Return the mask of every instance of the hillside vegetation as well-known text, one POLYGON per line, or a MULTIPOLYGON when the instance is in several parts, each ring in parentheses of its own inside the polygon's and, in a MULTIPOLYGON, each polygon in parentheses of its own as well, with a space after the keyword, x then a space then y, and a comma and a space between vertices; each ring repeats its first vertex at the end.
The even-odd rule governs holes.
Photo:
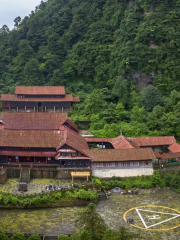
POLYGON ((72 118, 76 121, 89 118, 92 122, 89 129, 97 136, 104 137, 113 137, 118 135, 121 129, 126 136, 155 135, 174 135, 180 139, 180 120, 179 116, 180 108, 180 46, 180 0, 65 0, 50 0, 42 3, 22 21, 18 16, 15 20, 15 28, 11 32, 6 25, 0 29, 0 93, 13 93, 16 85, 65 85, 68 91, 80 96, 82 102, 75 106, 72 118), (137 80, 134 76, 141 73, 146 78, 151 75, 151 81, 144 82, 140 80, 140 85, 144 86, 143 90, 137 89, 137 80))

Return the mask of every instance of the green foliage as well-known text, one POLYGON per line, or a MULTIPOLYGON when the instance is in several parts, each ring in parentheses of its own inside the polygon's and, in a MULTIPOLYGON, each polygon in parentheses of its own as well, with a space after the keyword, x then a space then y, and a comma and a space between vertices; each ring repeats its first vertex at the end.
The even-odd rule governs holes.
POLYGON ((3 232, 0 230, 0 240, 8 240, 8 236, 3 232))
POLYGON ((79 215, 75 221, 77 227, 81 229, 86 230, 92 233, 92 239, 95 240, 101 240, 104 232, 107 228, 107 227, 102 217, 97 213, 96 213, 95 209, 95 205, 92 203, 90 203, 87 207, 85 211, 79 214, 79 215))
POLYGON ((26 236, 25 238, 24 234, 20 233, 17 233, 13 234, 13 236, 9 239, 12 240, 26 240, 26 236))
POLYGON ((77 193, 78 198, 84 200, 91 200, 92 201, 97 199, 98 197, 97 192, 91 191, 92 190, 87 190, 87 191, 83 189, 80 189, 77 193))
POLYGON ((179 1, 165 1, 133 0, 133 6, 127 1, 107 0, 101 1, 75 0, 64 1, 52 0, 47 2, 42 1, 31 14, 22 20, 19 16, 14 19, 15 29, 10 31, 7 25, 0 27, 0 93, 13 93, 16 85, 65 85, 67 92, 80 96, 81 103, 74 105, 74 111, 71 116, 77 123, 79 119, 91 120, 90 131, 97 137, 117 137, 122 130, 125 136, 142 136, 173 135, 180 141, 180 122, 179 118, 180 104, 180 87, 179 83, 180 73, 180 43, 179 6, 179 1), (137 85, 144 86, 144 84, 152 84, 141 90, 136 89, 137 85))
POLYGON ((68 240, 69 238, 67 235, 61 234, 58 236, 58 240, 68 240))
POLYGON ((93 191, 89 190, 82 189, 78 191, 74 191, 73 189, 71 190, 58 191, 56 192, 43 194, 36 196, 19 196, 19 197, 9 194, 0 194, 0 203, 4 204, 5 205, 11 204, 14 205, 19 205, 23 207, 27 207, 31 205, 37 206, 42 204, 46 204, 49 205, 58 202, 58 203, 66 201, 74 201, 78 198, 83 200, 92 201, 96 200, 98 197, 97 193, 93 191))
POLYGON ((29 240, 41 240, 41 237, 40 236, 36 234, 32 234, 28 239, 29 240))
POLYGON ((161 96, 161 94, 156 87, 155 87, 151 85, 148 86, 142 90, 141 95, 141 102, 144 107, 148 112, 153 110, 152 109, 157 105, 163 105, 163 100, 161 96))
POLYGON ((161 180, 161 178, 159 172, 156 170, 154 170, 152 177, 152 182, 154 187, 158 186, 160 184, 161 180))

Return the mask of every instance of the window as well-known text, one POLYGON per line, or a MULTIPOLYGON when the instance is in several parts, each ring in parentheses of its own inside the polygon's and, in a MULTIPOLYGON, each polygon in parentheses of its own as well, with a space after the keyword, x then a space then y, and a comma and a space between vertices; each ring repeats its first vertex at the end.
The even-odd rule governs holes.
POLYGON ((93 163, 94 167, 103 167, 103 163, 94 163, 94 165, 93 163))
POLYGON ((106 163, 106 167, 115 167, 115 163, 113 162, 111 163, 106 163))
POLYGON ((79 163, 79 165, 82 165, 83 164, 81 160, 79 163))
POLYGON ((77 165, 76 161, 73 161, 73 165, 77 165))
POLYGON ((130 162, 130 166, 132 167, 137 166, 139 166, 139 162, 137 161, 133 162, 130 162))
POLYGON ((71 162, 69 161, 68 160, 67 165, 71 165, 71 162))
POLYGON ((119 162, 118 165, 120 167, 127 167, 128 165, 128 163, 126 162, 119 162))
POLYGON ((145 166, 147 166, 151 164, 151 161, 142 161, 142 165, 145 166))
POLYGON ((86 165, 89 165, 89 161, 86 161, 86 165))

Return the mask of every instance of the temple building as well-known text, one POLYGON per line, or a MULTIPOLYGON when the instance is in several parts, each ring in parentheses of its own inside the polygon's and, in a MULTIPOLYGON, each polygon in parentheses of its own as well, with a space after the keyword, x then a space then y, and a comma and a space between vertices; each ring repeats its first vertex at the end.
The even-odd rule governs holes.
POLYGON ((74 103, 76 103, 80 102, 80 101, 79 97, 73 97, 72 94, 65 94, 65 90, 64 86, 16 86, 15 93, 15 94, 1 94, 2 111, 23 112, 67 112, 72 110, 72 107, 74 103))
MULTIPOLYGON (((79 169, 91 172, 92 176, 98 176, 102 178, 109 178, 113 176, 124 177, 143 175, 151 175, 153 172, 153 163, 156 161, 164 161, 164 158, 174 158, 179 159, 180 155, 180 147, 173 136, 145 137, 126 137, 121 134, 115 138, 93 138, 90 133, 79 131, 77 125, 68 118, 67 111, 72 110, 72 104, 79 101, 79 97, 74 97, 70 94, 65 94, 65 87, 29 87, 17 86, 14 94, 2 94, 1 99, 3 112, 0 113, 0 164, 6 166, 10 161, 12 166, 26 165, 30 167, 35 166, 41 167, 38 174, 47 174, 47 169, 51 168, 55 172, 57 177, 71 177, 71 172, 79 171, 79 169)), ((52 171, 50 170, 48 176, 51 176, 52 171)))

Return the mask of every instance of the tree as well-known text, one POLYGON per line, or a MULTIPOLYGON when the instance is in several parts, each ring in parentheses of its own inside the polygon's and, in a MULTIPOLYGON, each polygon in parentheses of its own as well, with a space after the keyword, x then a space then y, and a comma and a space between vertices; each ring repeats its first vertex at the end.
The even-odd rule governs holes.
POLYGON ((134 106, 132 110, 131 111, 131 121, 133 122, 137 122, 141 123, 145 122, 146 118, 146 112, 144 108, 144 107, 139 108, 138 106, 134 106))
POLYGON ((116 231, 111 229, 107 229, 104 234, 102 240, 108 240, 106 239, 113 240, 119 240, 120 238, 119 237, 119 233, 116 231))
POLYGON ((157 88, 151 85, 148 85, 147 87, 142 90, 141 95, 141 103, 148 112, 152 111, 153 108, 157 105, 158 105, 162 106, 163 104, 163 100, 161 96, 161 94, 157 88))
POLYGON ((41 240, 41 237, 37 234, 33 234, 27 239, 30 240, 41 240))
POLYGON ((26 236, 25 238, 24 234, 18 233, 17 233, 13 234, 13 236, 9 239, 12 240, 26 240, 26 236))
POLYGON ((77 234, 73 234, 70 238, 70 240, 92 240, 92 236, 91 232, 87 231, 88 230, 83 230, 82 232, 77 234))
POLYGON ((15 25, 14 23, 14 27, 18 28, 18 27, 21 22, 21 17, 19 16, 15 18, 14 21, 15 25))
POLYGON ((5 233, 0 230, 0 240, 8 240, 9 239, 7 235, 5 233))
POLYGON ((44 85, 44 77, 40 69, 39 68, 39 63, 37 59, 32 58, 32 59, 29 60, 26 64, 24 68, 24 79, 26 80, 26 84, 29 86, 37 86, 35 85, 39 86, 44 85))
POLYGON ((58 240, 68 240, 69 238, 67 235, 61 234, 58 236, 58 240))
POLYGON ((152 182, 154 187, 158 186, 159 185, 161 180, 160 173, 156 170, 154 170, 152 177, 152 182))
POLYGON ((128 111, 126 111, 122 103, 123 102, 119 102, 116 106, 114 110, 115 116, 117 121, 122 121, 128 119, 128 111))
POLYGON ((76 226, 81 229, 86 230, 92 234, 92 239, 95 240, 101 240, 105 230, 107 229, 107 226, 104 221, 102 217, 97 213, 96 213, 95 209, 95 205, 92 203, 90 203, 87 207, 85 211, 80 213, 76 220, 75 221, 76 226))
POLYGON ((140 234, 129 231, 130 230, 122 226, 120 226, 118 231, 119 237, 119 239, 117 240, 122 240, 129 239, 127 240, 134 239, 140 239, 142 238, 140 234))

